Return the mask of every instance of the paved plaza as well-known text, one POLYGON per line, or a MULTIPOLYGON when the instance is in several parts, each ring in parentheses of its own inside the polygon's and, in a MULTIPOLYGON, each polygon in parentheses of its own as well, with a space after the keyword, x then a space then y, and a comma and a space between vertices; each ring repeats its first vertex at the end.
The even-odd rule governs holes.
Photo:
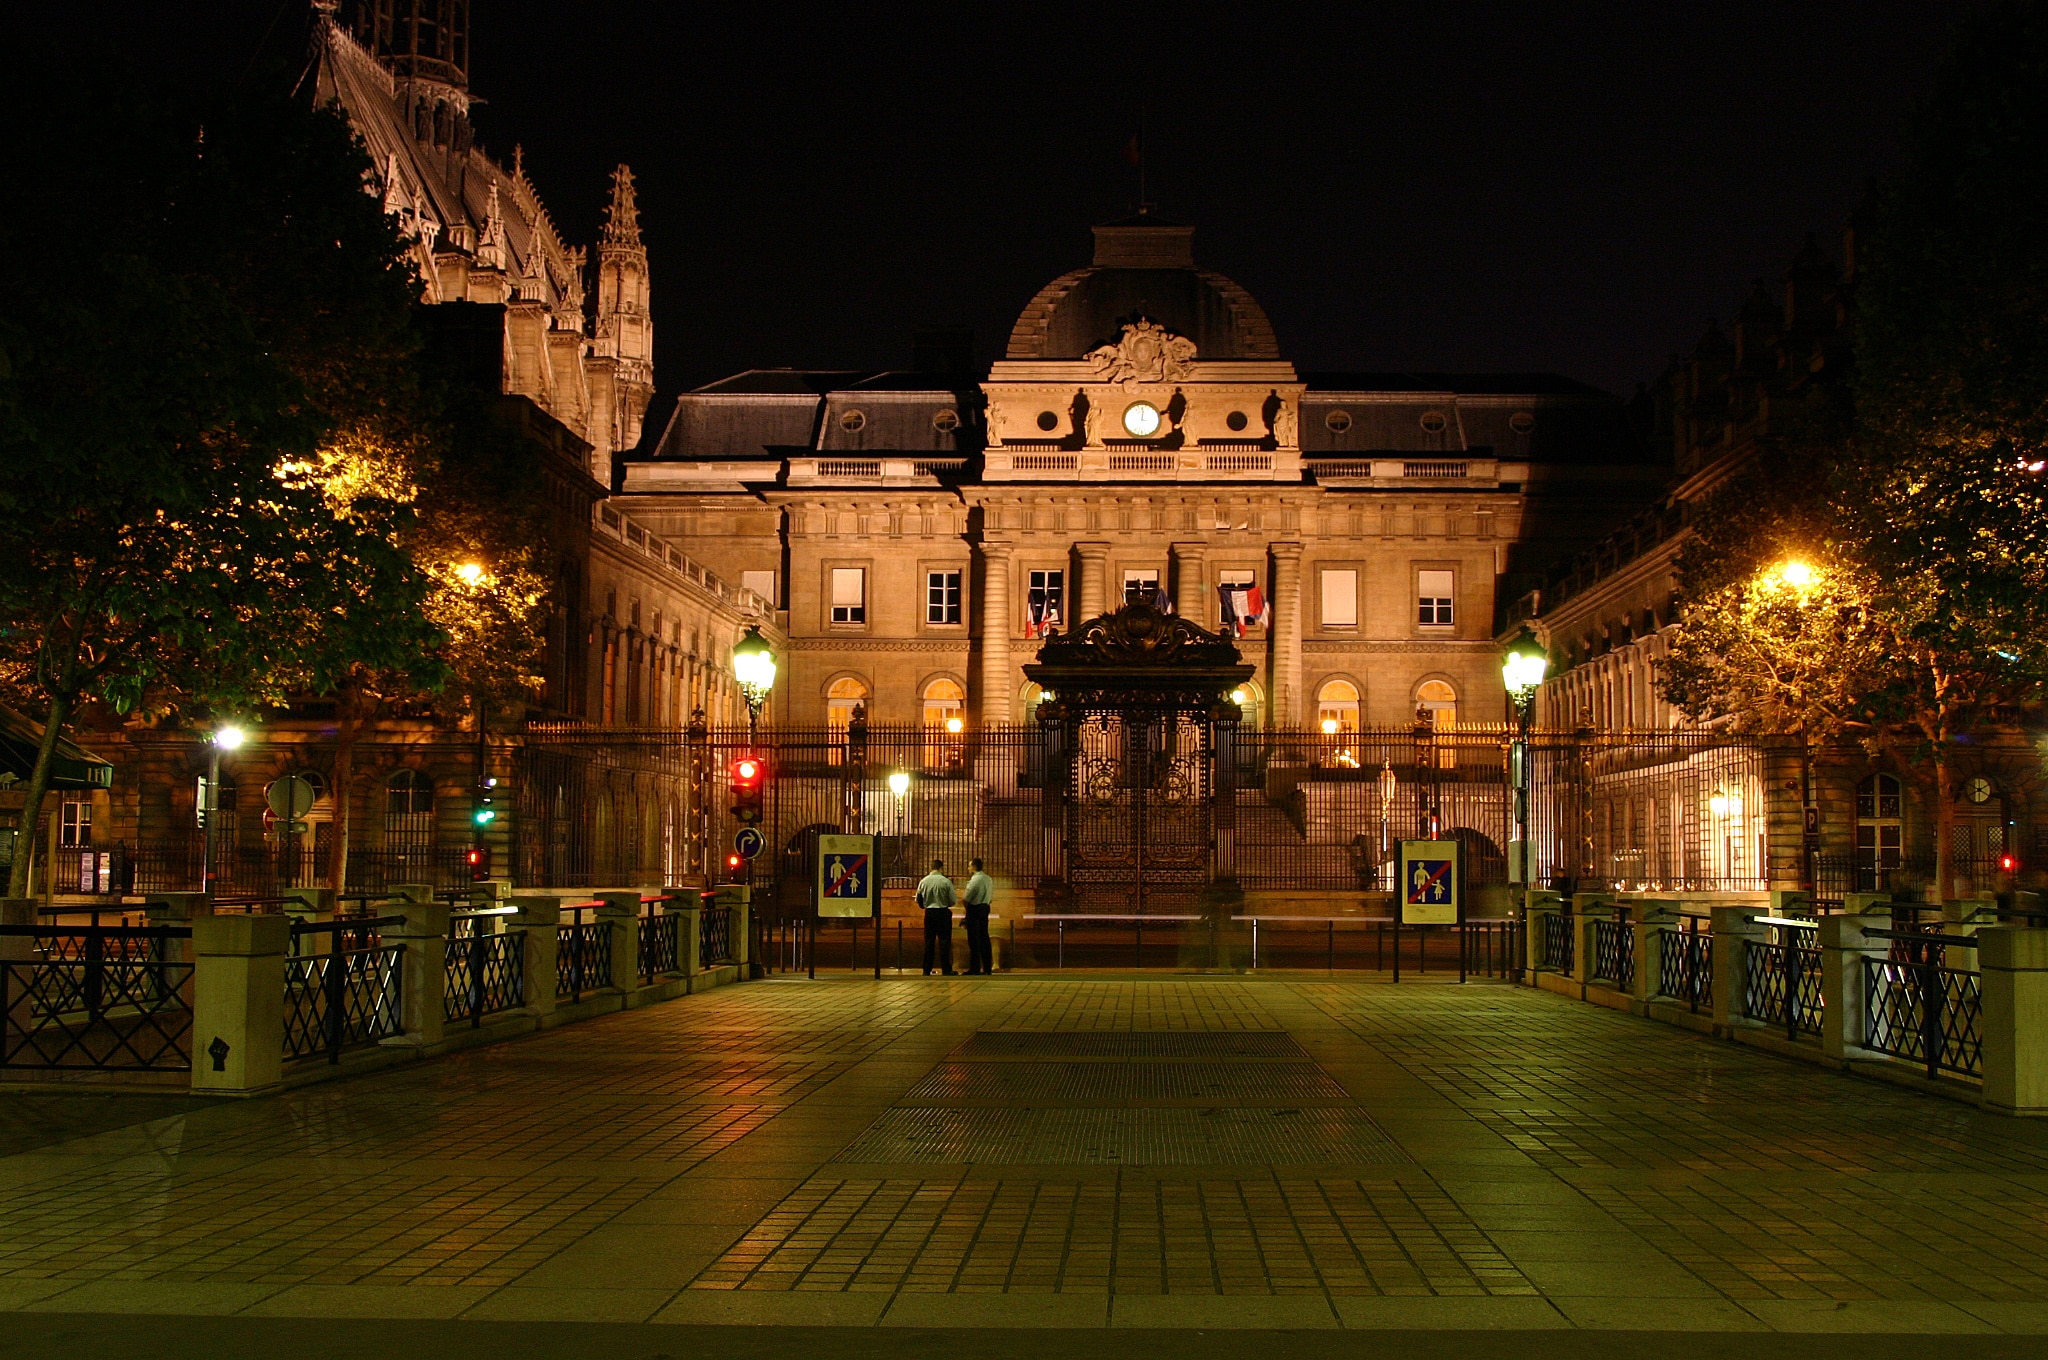
POLYGON ((765 979, 371 1076, 251 1101, 194 1102, 175 1096, 0 1094, 0 1308, 0 1354, 623 1356, 890 1352, 942 1331, 964 1355, 1042 1354, 1051 1327, 1068 1353, 1241 1354, 1242 1329, 1300 1329, 1307 1354, 1563 1354, 1589 1344, 1649 1355, 1647 1333, 1687 1333, 1683 1355, 2040 1355, 2048 1332, 2048 1127, 1779 1059, 1524 988, 1309 978, 1011 977, 988 979, 765 979))

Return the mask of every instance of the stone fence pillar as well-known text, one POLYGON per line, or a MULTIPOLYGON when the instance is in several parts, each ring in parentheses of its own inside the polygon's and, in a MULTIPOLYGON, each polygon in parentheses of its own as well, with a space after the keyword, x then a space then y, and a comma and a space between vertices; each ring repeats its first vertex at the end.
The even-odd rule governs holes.
POLYGON ((446 965, 451 911, 445 903, 394 900, 385 914, 404 916, 402 923, 381 928, 383 939, 406 946, 402 968, 401 1011, 402 1032, 382 1042, 396 1046, 429 1047, 441 1043, 445 1030, 446 965))
POLYGON ((1989 925, 1977 931, 1982 1007, 1981 1011, 1983 1106, 1998 1112, 2019 1115, 2048 1115, 2048 929, 1989 925))
POLYGON ((1612 899, 1601 893, 1576 893, 1572 899, 1572 927, 1574 936, 1573 979, 1583 986, 1594 977, 1596 941, 1595 921, 1613 920, 1617 914, 1616 905, 1612 899))
POLYGON ((611 928, 611 964, 613 985, 624 991, 630 991, 639 984, 639 965, 638 954, 641 893, 639 889, 596 891, 591 898, 601 904, 593 912, 595 919, 611 928))
POLYGON ((1535 974, 1540 971, 1555 971, 1546 959, 1547 919, 1567 912, 1560 894, 1536 889, 1528 894, 1525 910, 1525 933, 1526 965, 1533 986, 1535 974))
POLYGON ((1726 1033, 1746 1017, 1747 965, 1747 943, 1753 940, 1768 941, 1771 927, 1755 924, 1750 918, 1760 910, 1752 905, 1716 906, 1711 909, 1712 927, 1714 1022, 1717 1032, 1726 1033))
MULTIPOLYGON (((207 894, 194 892, 164 892, 147 894, 144 908, 145 919, 150 926, 185 926, 212 914, 211 898, 207 894)), ((179 939, 166 940, 163 957, 165 961, 190 962, 195 957, 188 946, 189 942, 179 939)))
POLYGON ((1882 958, 1888 953, 1889 941, 1865 939, 1864 930, 1889 928, 1889 916, 1833 914, 1819 919, 1818 938, 1822 956, 1823 1019, 1821 1040, 1824 1056, 1840 1062, 1864 1054, 1866 990, 1864 960, 1870 957, 1882 958))
POLYGON ((556 1010, 559 985, 560 928, 562 912, 559 899, 551 897, 513 896, 505 902, 517 910, 505 919, 508 929, 525 932, 522 959, 522 992, 525 1012, 543 1017, 550 1015, 556 1010))
POLYGON ((291 923, 281 915, 205 916, 193 919, 194 978, 191 1086, 195 1092, 247 1094, 273 1088, 281 1082, 284 1041, 285 958, 291 923))
MULTIPOLYGON (((33 1027, 32 1011, 35 994, 29 985, 31 979, 29 975, 36 960, 34 935, 23 933, 0 936, 0 967, 13 967, 21 970, 10 980, 7 992, 9 1003, 5 1023, 15 1034, 27 1034, 33 1027)), ((32 898, 0 898, 0 926, 33 927, 39 922, 39 900, 32 898)))
POLYGON ((1676 901, 1652 899, 1642 899, 1636 902, 1632 923, 1634 958, 1634 976, 1630 991, 1633 999, 1646 1006, 1649 1000, 1664 994, 1662 974, 1663 956, 1661 940, 1666 931, 1683 925, 1676 901))

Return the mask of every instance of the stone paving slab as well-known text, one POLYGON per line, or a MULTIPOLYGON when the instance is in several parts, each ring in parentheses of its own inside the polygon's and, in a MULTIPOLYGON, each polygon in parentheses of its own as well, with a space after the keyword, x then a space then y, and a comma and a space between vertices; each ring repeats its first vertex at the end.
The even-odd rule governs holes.
POLYGON ((1072 1336, 1371 1330, 1383 1338, 1686 1334, 1685 1353, 1750 1358, 1743 1337, 1829 1338, 1915 1337, 1925 1347, 2048 1334, 2048 1130, 1520 988, 1163 975, 1143 978, 779 979, 718 991, 258 1102, 99 1101, 0 1144, 0 1307, 24 1317, 248 1316, 248 1326, 377 1319, 412 1328, 521 1325, 867 1329, 1072 1336), (1245 1127, 1369 1130, 1364 1144, 1246 1138, 1245 1127))

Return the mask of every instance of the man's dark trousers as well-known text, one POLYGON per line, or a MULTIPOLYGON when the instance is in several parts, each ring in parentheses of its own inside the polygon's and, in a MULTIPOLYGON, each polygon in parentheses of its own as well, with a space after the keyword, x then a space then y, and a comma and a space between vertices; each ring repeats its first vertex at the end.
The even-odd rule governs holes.
POLYGON ((965 909, 965 926, 968 942, 970 974, 992 975, 992 949, 989 931, 990 908, 986 905, 969 905, 965 909))
POLYGON ((935 907, 924 909, 925 939, 923 962, 923 972, 928 975, 938 966, 945 975, 953 975, 952 913, 950 908, 935 907), (935 953, 938 961, 935 965, 935 953))

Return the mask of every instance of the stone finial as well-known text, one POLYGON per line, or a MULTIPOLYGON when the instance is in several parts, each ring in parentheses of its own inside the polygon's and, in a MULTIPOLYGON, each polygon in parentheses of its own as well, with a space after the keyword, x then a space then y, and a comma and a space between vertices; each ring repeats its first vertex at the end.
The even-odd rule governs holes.
POLYGON ((638 248, 642 246, 633 176, 629 166, 622 163, 614 170, 612 196, 607 212, 607 220, 603 230, 602 243, 607 246, 638 248))
POLYGON ((503 270, 506 266, 506 238, 505 223, 497 184, 493 182, 490 188, 484 227, 476 249, 477 266, 503 270))

